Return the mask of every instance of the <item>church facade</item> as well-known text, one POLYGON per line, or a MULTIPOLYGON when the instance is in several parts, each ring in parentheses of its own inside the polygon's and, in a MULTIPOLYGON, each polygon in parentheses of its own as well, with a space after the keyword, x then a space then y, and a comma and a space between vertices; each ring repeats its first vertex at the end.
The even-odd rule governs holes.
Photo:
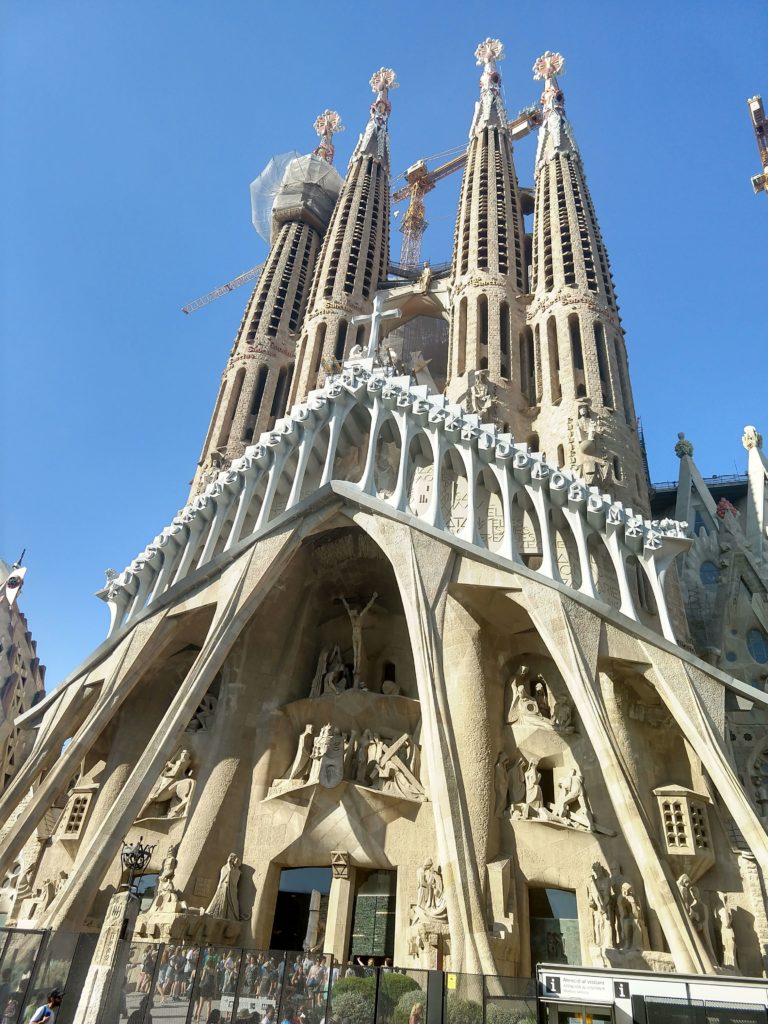
POLYGON ((763 975, 768 964, 766 897, 768 782, 768 700, 748 661, 766 635, 765 457, 750 427, 749 538, 731 530, 735 509, 721 514, 684 448, 680 488, 665 504, 650 493, 613 278, 559 79, 564 59, 548 52, 533 67, 544 93, 530 123, 539 132, 532 190, 518 183, 498 64, 504 47, 490 38, 477 48, 481 92, 471 122, 450 268, 390 273, 389 120, 395 73, 383 67, 370 79, 375 99, 344 179, 330 166, 332 111, 322 116, 320 148, 292 163, 274 205, 271 251, 245 311, 224 374, 188 503, 134 561, 100 591, 111 614, 109 636, 63 684, 19 719, 35 741, 0 798, 0 877, 17 866, 26 883, 9 903, 10 924, 73 932, 98 931, 121 874, 122 841, 154 845, 136 936, 168 942, 295 950, 485 975, 531 976, 537 962, 689 973, 763 975), (718 589, 727 548, 751 590, 738 614, 718 589), (705 560, 717 564, 710 609, 696 596, 705 560), (733 644, 744 671, 732 672, 724 635, 744 628, 752 638, 733 644))

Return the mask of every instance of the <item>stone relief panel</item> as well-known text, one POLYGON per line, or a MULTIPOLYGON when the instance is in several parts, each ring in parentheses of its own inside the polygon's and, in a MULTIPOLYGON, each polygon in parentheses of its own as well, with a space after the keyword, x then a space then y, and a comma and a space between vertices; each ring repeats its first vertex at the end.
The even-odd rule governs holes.
POLYGON ((449 933, 447 905, 441 867, 428 858, 416 873, 416 891, 415 902, 410 904, 408 935, 407 939, 409 956, 419 959, 425 953, 428 962, 436 967, 441 963, 449 933))
POLYGON ((575 729, 574 709, 571 701, 564 692, 558 698, 542 674, 533 675, 528 665, 521 665, 510 680, 506 719, 509 724, 520 723, 532 726, 551 729, 564 733, 573 733, 575 729))
POLYGON ((287 775, 275 779, 269 789, 267 799, 315 785, 331 790, 345 781, 397 798, 420 802, 426 801, 426 793, 419 779, 420 747, 413 734, 383 728, 343 731, 329 722, 316 731, 312 724, 307 724, 299 737, 294 758, 287 775))

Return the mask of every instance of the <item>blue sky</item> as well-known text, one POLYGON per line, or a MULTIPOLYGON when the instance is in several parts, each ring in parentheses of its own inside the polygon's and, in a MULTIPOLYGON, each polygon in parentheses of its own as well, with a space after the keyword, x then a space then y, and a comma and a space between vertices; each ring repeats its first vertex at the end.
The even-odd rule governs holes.
MULTIPOLYGON (((273 153, 313 148, 312 121, 325 106, 338 109, 349 129, 337 139, 337 163, 342 170, 368 114, 370 73, 383 64, 396 68, 401 86, 392 96, 392 170, 465 142, 477 89, 474 46, 489 34, 503 39, 508 53, 502 69, 507 104, 512 113, 539 98, 529 68, 543 50, 560 50, 568 61, 563 86, 612 264, 628 341, 635 398, 644 423, 653 479, 672 479, 678 471, 672 448, 679 429, 692 438, 703 473, 727 473, 744 468, 741 428, 752 421, 765 430, 766 339, 764 305, 768 196, 753 196, 749 178, 760 170, 744 100, 768 88, 764 54, 768 40, 768 6, 763 2, 603 2, 386 4, 176 0, 7 0, 0 6, 2 115, 0 283, 3 401, 0 556, 11 562, 26 545, 29 574, 21 600, 53 687, 105 636, 107 609, 93 596, 108 565, 121 569, 154 537, 184 503, 223 367, 248 294, 245 288, 186 318, 179 307, 264 259, 266 247, 250 225, 248 185, 273 153)), ((449 258, 459 179, 454 175, 430 194, 424 254, 435 262, 449 258)), ((520 183, 531 184, 534 139, 515 147, 520 183)))

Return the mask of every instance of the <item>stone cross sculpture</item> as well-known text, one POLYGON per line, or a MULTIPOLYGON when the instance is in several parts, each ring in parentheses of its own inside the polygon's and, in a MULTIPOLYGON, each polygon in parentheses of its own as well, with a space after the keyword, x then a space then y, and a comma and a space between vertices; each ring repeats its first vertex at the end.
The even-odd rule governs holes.
POLYGON ((379 337, 383 320, 391 318, 399 318, 403 315, 399 309, 395 309, 383 312, 383 300, 380 293, 376 293, 371 314, 367 315, 363 314, 352 317, 350 323, 353 326, 370 323, 371 327, 367 353, 368 359, 376 359, 379 348, 379 337))
POLYGON ((375 591, 367 604, 361 609, 351 607, 343 595, 339 598, 344 605, 351 622, 353 654, 353 685, 358 688, 360 684, 360 671, 362 651, 362 620, 377 599, 378 595, 375 591))

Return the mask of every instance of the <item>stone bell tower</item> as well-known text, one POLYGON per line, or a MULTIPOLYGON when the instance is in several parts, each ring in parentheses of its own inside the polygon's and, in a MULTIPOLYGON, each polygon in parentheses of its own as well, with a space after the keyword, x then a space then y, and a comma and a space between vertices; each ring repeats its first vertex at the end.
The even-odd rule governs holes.
POLYGON ((522 394, 517 341, 526 324, 524 296, 528 289, 523 217, 510 140, 508 119, 501 93, 501 77, 496 64, 505 56, 501 41, 487 38, 475 49, 476 62, 484 68, 480 80, 481 93, 471 126, 467 160, 462 182, 453 253, 451 321, 447 392, 452 399, 460 401, 470 387, 472 371, 488 370, 488 379, 496 385, 499 421, 508 422, 516 436, 523 432, 515 414, 528 405, 522 394))
POLYGON ((394 70, 382 68, 369 80, 376 97, 371 107, 370 119, 353 152, 344 184, 320 254, 309 300, 309 310, 297 349, 297 371, 290 394, 290 404, 300 401, 325 379, 324 367, 341 362, 354 344, 363 344, 364 324, 349 330, 352 317, 371 313, 378 282, 386 277, 389 261, 389 182, 390 166, 388 120, 391 108, 387 93, 396 86, 394 70))
POLYGON ((272 244, 261 274, 244 313, 221 383, 218 397, 192 485, 191 497, 195 496, 210 479, 237 457, 285 412, 294 369, 295 338, 303 323, 309 289, 321 243, 343 181, 333 166, 332 134, 341 130, 341 119, 336 112, 327 110, 317 118, 314 127, 321 140, 313 154, 294 159, 288 164, 272 208, 272 244))
POLYGON ((523 388, 534 413, 528 442, 558 466, 575 469, 590 484, 612 491, 616 499, 647 513, 649 509, 646 476, 633 403, 624 338, 607 254, 601 235, 572 128, 565 115, 563 94, 556 77, 565 67, 561 54, 547 52, 534 63, 534 77, 545 82, 542 96, 543 120, 539 133, 535 167, 535 200, 531 289, 534 294, 521 347, 524 372, 523 388))

